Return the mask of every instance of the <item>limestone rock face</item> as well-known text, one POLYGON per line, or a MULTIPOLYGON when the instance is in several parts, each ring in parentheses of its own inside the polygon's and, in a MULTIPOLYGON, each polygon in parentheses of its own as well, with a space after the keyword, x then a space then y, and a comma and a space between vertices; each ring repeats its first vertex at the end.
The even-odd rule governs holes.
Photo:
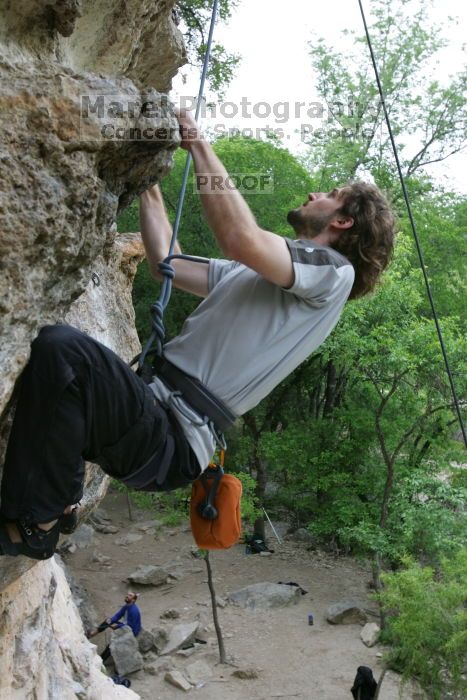
MULTIPOLYGON (((0 5, 0 225, 0 472, 15 402, 14 386, 28 359, 30 344, 41 326, 54 322, 74 324, 114 350, 128 362, 139 350, 131 301, 132 280, 143 251, 139 236, 117 237, 114 224, 117 213, 134 198, 170 171, 173 151, 179 143, 178 125, 166 96, 170 80, 186 59, 181 35, 170 17, 175 0, 9 0, 0 5), (125 106, 113 119, 114 136, 108 135, 109 104, 125 106), (156 136, 141 140, 143 130, 156 136)), ((135 694, 113 683, 100 672, 100 659, 85 637, 67 582, 54 560, 38 563, 23 557, 0 557, 0 698, 23 700, 30 696, 51 700, 119 698, 137 698, 135 694)), ((80 518, 85 518, 105 494, 108 480, 100 469, 88 464, 80 518)))
POLYGON ((179 144, 178 125, 166 96, 157 91, 169 88, 171 78, 184 59, 180 33, 171 20, 172 0, 29 0, 3 3, 0 9, 0 180, 2 184, 0 199, 0 365, 2 370, 0 413, 6 407, 17 377, 27 360, 29 345, 40 326, 64 317, 71 303, 84 291, 91 277, 93 262, 112 247, 111 228, 118 210, 130 203, 133 197, 164 176, 171 167, 173 149, 179 144), (122 108, 116 117, 115 104, 122 108))
MULTIPOLYGON (((100 658, 84 636, 82 626, 68 583, 54 560, 38 563, 24 557, 0 557, 0 698, 11 700, 29 697, 28 687, 43 688, 37 696, 53 700, 77 698, 100 700, 104 698, 138 698, 136 694, 112 683, 101 671, 100 658)), ((71 307, 65 317, 59 320, 75 325, 118 352, 128 360, 138 352, 139 345, 134 325, 134 317, 131 302, 131 285, 138 261, 143 258, 143 248, 138 234, 116 237, 112 234, 112 243, 105 254, 96 258, 93 264, 94 279, 89 282, 85 291, 71 307)), ((86 486, 79 517, 84 517, 105 495, 108 479, 99 467, 88 464, 86 472, 86 486)))
POLYGON ((136 700, 139 696, 130 690, 114 685, 111 679, 101 673, 101 661, 94 646, 85 637, 77 609, 70 595, 64 572, 53 558, 39 563, 0 593, 0 606, 2 610, 0 637, 0 697, 10 700, 23 700, 28 697, 45 698, 49 700, 73 700, 77 698, 96 700, 107 698, 126 700, 136 700))
POLYGON ((139 85, 151 85, 165 93, 170 87, 170 83, 178 68, 186 62, 186 54, 182 36, 172 19, 172 10, 175 0, 24 0, 20 3, 11 1, 2 4, 0 31, 0 41, 3 45, 2 53, 11 62, 28 62, 33 54, 51 62, 56 60, 78 72, 91 72, 113 76, 125 75, 139 85))

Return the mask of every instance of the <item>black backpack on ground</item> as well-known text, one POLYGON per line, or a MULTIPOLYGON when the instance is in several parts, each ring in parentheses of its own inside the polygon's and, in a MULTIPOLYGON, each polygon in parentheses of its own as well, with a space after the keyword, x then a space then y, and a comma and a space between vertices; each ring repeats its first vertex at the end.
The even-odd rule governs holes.
POLYGON ((351 690, 354 700, 374 700, 377 687, 377 684, 373 676, 372 670, 370 668, 363 666, 358 667, 356 676, 351 690))

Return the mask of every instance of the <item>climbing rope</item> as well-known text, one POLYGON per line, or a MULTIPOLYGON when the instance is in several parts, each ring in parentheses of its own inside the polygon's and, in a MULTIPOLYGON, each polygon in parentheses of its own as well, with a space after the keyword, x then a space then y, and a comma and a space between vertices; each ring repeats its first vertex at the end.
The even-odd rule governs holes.
POLYGON ((422 251, 403 174, 400 163, 386 104, 383 90, 376 62, 370 35, 363 7, 361 0, 358 1, 365 31, 366 38, 370 53, 377 84, 382 106, 396 164, 403 194, 415 242, 429 300, 446 369, 449 380, 453 401, 461 429, 465 445, 467 448, 467 436, 453 379, 445 345, 439 321, 434 302, 422 251))
MULTIPOLYGON (((158 266, 163 278, 159 298, 151 307, 152 325, 153 331, 138 360, 138 369, 142 371, 146 358, 150 355, 162 356, 165 334, 164 313, 171 297, 172 281, 175 276, 175 271, 170 261, 176 259, 183 259, 199 263, 209 263, 205 258, 173 253, 177 238, 185 196, 189 172, 192 158, 189 151, 186 159, 180 192, 178 200, 175 219, 168 255, 158 266)), ((195 121, 198 121, 204 90, 210 58, 214 30, 218 8, 218 0, 213 0, 209 32, 195 111, 195 121)))

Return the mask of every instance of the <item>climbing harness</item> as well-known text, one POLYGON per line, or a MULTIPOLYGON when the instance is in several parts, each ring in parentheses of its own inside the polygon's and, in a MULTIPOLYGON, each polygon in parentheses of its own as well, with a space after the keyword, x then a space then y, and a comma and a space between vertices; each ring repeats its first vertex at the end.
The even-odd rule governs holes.
POLYGON ((418 255, 432 312, 449 382, 455 408, 461 429, 465 446, 467 447, 467 436, 451 371, 444 340, 434 302, 427 272, 419 239, 405 182, 400 163, 387 108, 369 31, 362 3, 362 0, 358 0, 365 31, 366 38, 370 53, 382 106, 396 164, 403 194, 412 230, 416 245, 418 255))

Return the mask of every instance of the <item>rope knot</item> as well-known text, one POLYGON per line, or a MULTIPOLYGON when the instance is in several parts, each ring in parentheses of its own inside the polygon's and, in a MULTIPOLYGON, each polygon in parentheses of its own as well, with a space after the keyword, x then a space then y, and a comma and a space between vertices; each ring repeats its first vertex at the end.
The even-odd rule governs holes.
POLYGON ((169 262, 162 261, 158 263, 158 267, 160 272, 164 277, 172 280, 175 276, 175 271, 173 267, 169 262))

